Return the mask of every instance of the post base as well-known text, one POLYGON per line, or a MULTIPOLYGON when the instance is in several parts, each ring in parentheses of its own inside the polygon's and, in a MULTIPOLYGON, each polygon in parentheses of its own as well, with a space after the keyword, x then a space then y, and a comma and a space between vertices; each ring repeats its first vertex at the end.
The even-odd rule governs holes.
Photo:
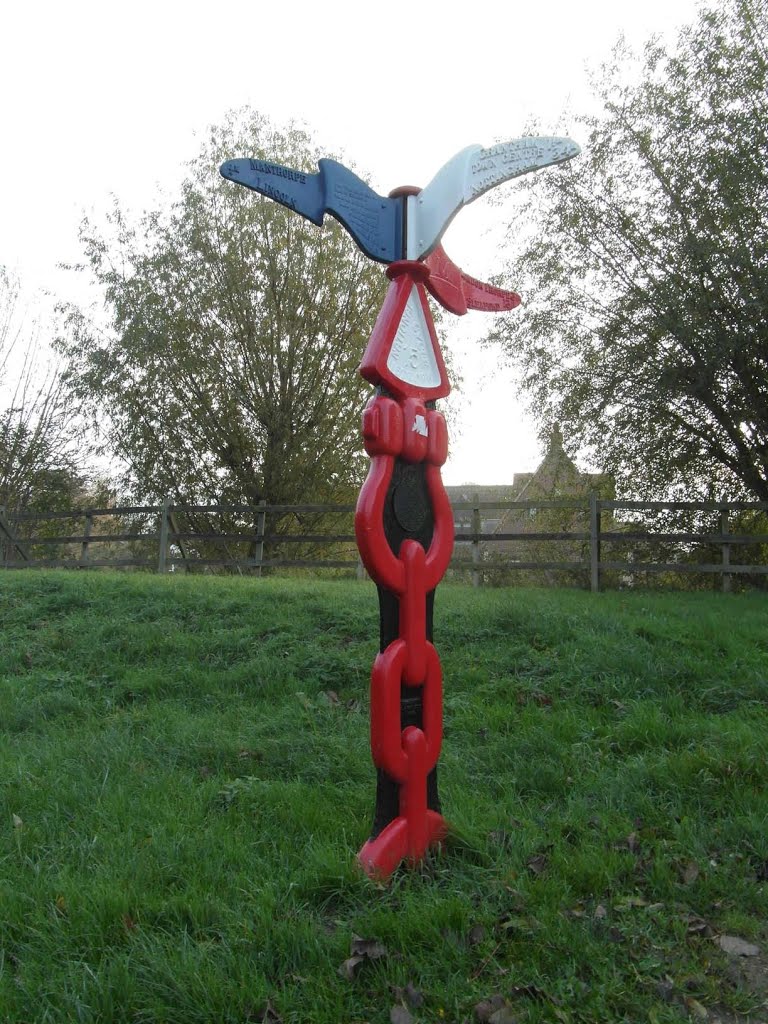
POLYGON ((359 865, 368 877, 376 881, 387 881, 402 862, 406 860, 411 867, 422 858, 429 847, 438 845, 445 840, 448 830, 447 824, 441 814, 431 810, 426 811, 426 842, 411 844, 407 819, 401 815, 389 823, 378 836, 366 842, 360 851, 357 858, 359 865))

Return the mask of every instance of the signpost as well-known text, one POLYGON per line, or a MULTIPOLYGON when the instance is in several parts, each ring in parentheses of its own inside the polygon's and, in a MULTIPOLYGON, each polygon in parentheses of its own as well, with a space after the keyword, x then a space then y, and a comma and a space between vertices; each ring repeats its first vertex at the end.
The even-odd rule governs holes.
POLYGON ((449 385, 426 293, 458 316, 470 309, 497 311, 513 309, 521 301, 517 294, 493 287, 462 273, 439 245, 443 233, 460 208, 506 180, 577 156, 580 148, 568 138, 528 137, 486 148, 470 145, 448 162, 424 189, 403 187, 382 198, 339 162, 323 159, 314 175, 255 159, 233 159, 222 164, 221 175, 278 202, 321 226, 326 212, 342 222, 366 256, 386 264, 390 286, 361 363, 360 374, 377 389, 363 413, 363 442, 372 464, 356 505, 355 530, 362 561, 379 590, 380 650, 372 668, 370 726, 372 754, 378 773, 376 806, 371 836, 357 856, 368 876, 386 880, 403 860, 415 865, 447 832, 438 797, 437 766, 442 741, 442 671, 433 640, 434 593, 448 566, 453 548, 453 514, 440 474, 448 453, 447 427, 435 401, 449 395, 449 385))

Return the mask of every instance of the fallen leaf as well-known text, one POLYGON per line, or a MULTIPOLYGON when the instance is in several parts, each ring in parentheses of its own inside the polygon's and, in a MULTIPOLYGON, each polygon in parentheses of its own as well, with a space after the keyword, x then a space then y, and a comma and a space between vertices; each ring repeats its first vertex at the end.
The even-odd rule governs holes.
POLYGON ((396 1005, 391 1008, 390 1013, 390 1020, 391 1024, 413 1024, 414 1019, 407 1007, 400 1005, 396 1005))
POLYGON ((701 975, 691 974, 693 975, 687 975, 679 980, 679 986, 689 992, 699 992, 706 984, 706 979, 701 975))
POLYGON ((526 905, 526 896, 516 889, 508 885, 505 885, 505 889, 509 899, 511 902, 511 909, 521 913, 524 910, 526 905))
POLYGON ((535 919, 517 916, 513 916, 503 920, 499 923, 499 927, 506 931, 518 931, 526 933, 533 931, 538 927, 538 923, 535 919))
POLYGON ((481 1024, 487 1024, 492 1014, 505 1006, 507 1001, 503 995, 497 994, 475 1004, 474 1011, 477 1021, 481 1024))
POLYGON ((351 956, 340 965, 338 972, 346 980, 352 981, 360 965, 366 959, 377 959, 387 955, 386 949, 382 943, 375 939, 367 939, 353 934, 351 942, 351 956))
POLYGON ((59 914, 65 915, 67 910, 67 905, 65 897, 63 895, 59 895, 55 901, 55 907, 59 914))
POLYGON ((14 828, 19 829, 23 827, 23 820, 19 816, 14 813, 12 816, 12 820, 14 828))
POLYGON ((607 911, 604 905, 600 904, 595 909, 594 914, 594 918, 598 920, 604 920, 607 916, 607 911))
POLYGON ((686 997, 685 1002, 687 1008, 690 1014, 698 1019, 703 1020, 709 1019, 709 1014, 705 1007, 702 1004, 692 997, 686 997))
POLYGON ((122 916, 122 922, 125 929, 130 932, 136 930, 137 926, 135 920, 127 913, 122 916))
POLYGON ((629 897, 616 905, 615 909, 620 912, 638 908, 646 908, 649 906, 648 901, 640 897, 629 897))
POLYGON ((511 838, 511 835, 503 827, 502 829, 494 830, 488 833, 489 840, 494 844, 500 846, 506 846, 511 838))
POLYGON ((683 883, 687 885, 691 885, 699 878, 700 872, 699 866, 696 862, 691 860, 681 867, 680 873, 683 883))
POLYGON ((395 985, 390 985, 390 989, 395 999, 401 1003, 410 1005, 412 1007, 417 1008, 424 1004, 424 995, 410 981, 403 987, 395 985))
POLYGON ((488 1024, 519 1024, 522 1018, 514 1011, 513 1007, 509 1005, 505 1005, 491 1014, 488 1020, 488 1024))
POLYGON ((723 951, 729 954, 737 956, 751 957, 758 956, 760 952, 760 948, 736 936, 721 935, 716 939, 717 943, 723 951))
POLYGON ((257 1011, 260 1015, 256 1017, 260 1024, 283 1024, 283 1019, 272 1005, 268 1000, 263 1010, 257 1011))
POLYGON ((405 987, 405 997, 412 1007, 417 1008, 424 1004, 424 995, 409 981, 405 987))
POLYGON ((708 922, 704 919, 694 914, 682 914, 681 919, 686 923, 688 935, 703 935, 708 936, 712 934, 712 929, 708 922))
POLYGON ((475 925, 470 931, 468 935, 468 943, 472 946, 480 944, 486 938, 486 928, 482 925, 475 925))
POLYGON ((618 850, 626 850, 632 853, 637 853, 641 847, 636 832, 631 832, 626 838, 615 843, 614 848, 618 850))
POLYGON ((528 858, 526 863, 528 868, 534 875, 539 876, 545 871, 548 865, 548 858, 546 854, 539 854, 528 858))
POLYGON ((655 988, 656 994, 663 1002, 668 1003, 672 1002, 675 992, 675 986, 673 980, 667 977, 657 982, 655 988))
POLYGON ((340 702, 339 696, 337 692, 332 690, 324 691, 324 695, 328 702, 332 706, 338 706, 340 702))
POLYGON ((518 986, 513 986, 511 993, 515 998, 526 998, 544 1002, 555 1002, 555 999, 547 994, 544 990, 537 986, 532 984, 518 986))
POLYGON ((353 957, 358 956, 369 959, 377 959, 387 955, 387 951, 384 945, 376 939, 367 939, 353 935, 351 945, 351 953, 353 957))
POLYGON ((360 964, 366 958, 363 956, 353 956, 345 960, 339 967, 338 972, 346 981, 352 981, 360 964))

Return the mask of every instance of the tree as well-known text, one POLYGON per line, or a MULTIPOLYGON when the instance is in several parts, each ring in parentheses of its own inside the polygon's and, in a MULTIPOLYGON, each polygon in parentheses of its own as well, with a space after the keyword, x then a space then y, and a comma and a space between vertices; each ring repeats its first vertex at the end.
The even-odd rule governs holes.
POLYGON ((47 329, 53 334, 53 324, 36 322, 29 310, 23 307, 20 282, 0 266, 0 506, 18 512, 50 510, 68 507, 80 492, 86 480, 84 461, 86 454, 76 409, 65 395, 58 368, 45 364, 38 339, 41 331, 47 329))
POLYGON ((313 171, 318 157, 307 134, 293 127, 279 131, 260 115, 245 111, 212 130, 199 155, 190 164, 176 201, 131 222, 116 201, 105 231, 86 221, 81 232, 88 267, 106 295, 106 328, 100 331, 82 311, 70 309, 69 383, 102 422, 107 445, 127 466, 131 491, 137 498, 156 500, 169 495, 177 502, 258 503, 347 500, 364 469, 359 436, 359 414, 369 389, 355 371, 381 302, 385 276, 359 253, 343 229, 331 218, 321 230, 280 206, 221 179, 219 163, 234 156, 249 156, 313 171))
POLYGON ((558 418, 569 436, 614 476, 623 497, 739 496, 768 500, 768 171, 768 6, 764 0, 725 0, 720 7, 702 8, 695 23, 682 31, 672 54, 656 41, 647 44, 636 81, 628 82, 629 53, 620 43, 613 65, 603 68, 596 86, 603 113, 579 119, 571 132, 584 146, 582 158, 520 184, 534 227, 512 267, 515 286, 524 296, 525 306, 498 324, 489 341, 500 343, 521 371, 521 381, 542 426, 558 418))

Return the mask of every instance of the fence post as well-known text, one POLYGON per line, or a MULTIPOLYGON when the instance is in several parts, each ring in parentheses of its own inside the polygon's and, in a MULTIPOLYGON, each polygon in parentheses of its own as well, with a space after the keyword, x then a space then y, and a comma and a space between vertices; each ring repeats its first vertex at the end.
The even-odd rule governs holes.
POLYGON ((168 520, 170 528, 170 533, 174 538, 174 543, 178 546, 182 556, 185 572, 189 571, 189 567, 187 549, 184 542, 179 537, 179 530, 177 522, 171 506, 168 512, 168 520))
MULTIPOLYGON (((724 542, 721 546, 722 569, 721 578, 721 589, 723 593, 727 593, 731 591, 732 578, 731 574, 727 571, 730 566, 731 545, 724 542)), ((729 531, 729 514, 727 509, 722 509, 720 513, 720 532, 724 540, 729 531)))
POLYGON ((89 542, 93 526, 94 517, 91 511, 87 510, 85 514, 85 525, 79 567, 83 568, 86 567, 89 559, 89 542))
POLYGON ((25 561, 29 562, 31 559, 26 547, 20 542, 11 529, 6 517, 6 508, 0 505, 0 536, 4 540, 5 560, 6 564, 10 559, 12 550, 15 547, 18 552, 25 561))
POLYGON ((590 588, 593 593, 599 592, 600 588, 600 510, 597 491, 592 490, 590 494, 589 508, 590 512, 590 588))
MULTIPOLYGON (((473 494, 473 501, 475 506, 472 510, 472 530, 473 534, 472 547, 472 562, 475 567, 480 566, 481 554, 479 536, 481 529, 481 519, 479 505, 479 493, 473 494)), ((478 568, 474 568, 472 575, 472 583, 473 587, 477 587, 481 586, 481 574, 478 568)))
POLYGON ((157 573, 165 573, 167 569, 168 543, 169 537, 169 524, 171 503, 169 499, 165 499, 161 507, 160 515, 159 534, 159 547, 157 573))
POLYGON ((264 551, 264 540, 266 525, 266 513, 265 511, 267 503, 265 499, 261 499, 258 503, 259 510, 256 519, 256 526, 258 539, 256 543, 255 553, 256 576, 262 577, 262 566, 264 551))

